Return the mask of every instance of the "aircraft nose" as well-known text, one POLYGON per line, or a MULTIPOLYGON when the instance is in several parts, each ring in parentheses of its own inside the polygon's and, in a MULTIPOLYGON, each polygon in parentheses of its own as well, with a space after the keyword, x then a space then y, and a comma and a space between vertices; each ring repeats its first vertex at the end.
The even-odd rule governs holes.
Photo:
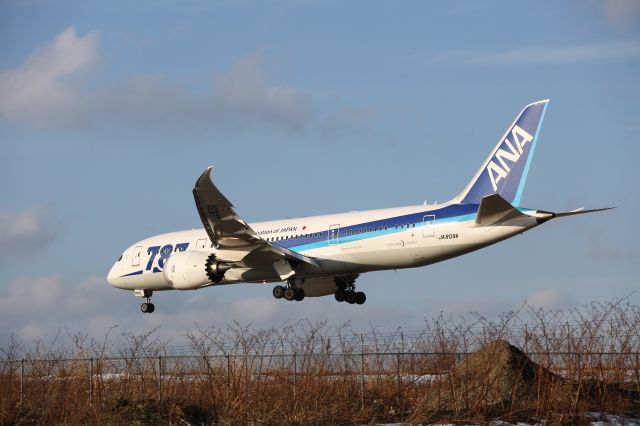
POLYGON ((121 278, 119 272, 119 268, 120 270, 118 263, 115 263, 111 268, 107 276, 107 281, 110 285, 114 287, 118 287, 118 285, 121 280, 121 278))

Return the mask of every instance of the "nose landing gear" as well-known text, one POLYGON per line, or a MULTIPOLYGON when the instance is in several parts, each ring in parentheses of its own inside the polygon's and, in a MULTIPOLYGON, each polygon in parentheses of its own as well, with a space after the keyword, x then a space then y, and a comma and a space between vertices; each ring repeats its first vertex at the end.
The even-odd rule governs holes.
POLYGON ((146 302, 141 304, 141 308, 140 308, 143 313, 150 313, 154 312, 155 308, 154 304, 152 303, 151 302, 151 297, 153 293, 151 290, 134 290, 134 295, 140 297, 144 297, 146 298, 146 302))
POLYGON ((149 302, 146 302, 141 305, 141 311, 144 313, 150 313, 154 312, 155 308, 154 304, 149 302))

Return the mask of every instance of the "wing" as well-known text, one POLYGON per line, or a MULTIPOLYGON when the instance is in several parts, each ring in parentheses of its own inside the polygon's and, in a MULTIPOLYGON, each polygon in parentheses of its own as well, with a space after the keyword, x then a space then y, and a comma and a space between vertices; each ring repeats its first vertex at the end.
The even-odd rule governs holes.
POLYGON ((218 189, 213 183, 211 177, 213 167, 208 167, 196 182, 193 193, 197 209, 205 229, 216 248, 216 256, 221 260, 233 262, 239 266, 254 268, 264 268, 273 267, 283 280, 294 274, 295 267, 302 262, 318 268, 317 263, 313 259, 290 250, 268 242, 259 236, 236 212, 233 205, 218 189))

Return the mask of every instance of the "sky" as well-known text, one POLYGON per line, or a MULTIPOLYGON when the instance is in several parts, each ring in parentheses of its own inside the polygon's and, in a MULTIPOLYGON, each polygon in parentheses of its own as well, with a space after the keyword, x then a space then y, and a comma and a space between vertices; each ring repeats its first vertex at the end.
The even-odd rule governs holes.
POLYGON ((155 332, 175 342, 192 329, 238 323, 270 328, 302 320, 358 329, 419 330, 425 320, 438 315, 455 318, 475 312, 490 319, 526 303, 555 311, 625 297, 639 304, 640 249, 637 220, 640 144, 640 1, 624 0, 432 2, 420 1, 247 0, 102 2, 86 1, 0 1, 0 348, 13 336, 26 342, 79 333, 98 339, 114 327, 115 334, 155 332), (356 285, 368 294, 365 306, 338 304, 331 296, 290 303, 271 297, 272 286, 244 284, 181 292, 155 293, 156 312, 148 316, 139 312, 140 299, 106 284, 106 273, 123 250, 136 241, 159 233, 201 227, 190 190, 204 168, 214 165, 214 180, 247 222, 445 201, 461 191, 524 104, 551 98, 523 197, 523 206, 553 211, 614 206, 613 211, 554 221, 503 243, 425 268, 364 274, 356 285))

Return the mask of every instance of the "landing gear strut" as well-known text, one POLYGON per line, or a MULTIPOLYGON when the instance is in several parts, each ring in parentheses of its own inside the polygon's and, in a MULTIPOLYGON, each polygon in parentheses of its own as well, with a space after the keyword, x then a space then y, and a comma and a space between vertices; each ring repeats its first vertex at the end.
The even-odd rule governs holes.
POLYGON ((154 304, 152 303, 151 302, 151 297, 153 293, 151 290, 135 290, 134 293, 135 296, 142 297, 146 298, 146 302, 141 304, 141 308, 140 308, 143 313, 150 313, 154 312, 155 308, 154 304))
POLYGON ((336 301, 341 302, 345 301, 350 304, 357 304, 361 305, 365 303, 366 299, 366 294, 363 292, 355 292, 355 281, 359 275, 352 275, 354 276, 342 277, 338 277, 335 279, 337 290, 336 288, 335 297, 336 301))
POLYGON ((273 296, 277 299, 283 298, 288 301, 302 301, 305 297, 305 293, 303 289, 298 286, 302 284, 303 280, 299 278, 295 279, 292 278, 287 281, 287 285, 286 287, 279 285, 275 286, 273 290, 273 296))

